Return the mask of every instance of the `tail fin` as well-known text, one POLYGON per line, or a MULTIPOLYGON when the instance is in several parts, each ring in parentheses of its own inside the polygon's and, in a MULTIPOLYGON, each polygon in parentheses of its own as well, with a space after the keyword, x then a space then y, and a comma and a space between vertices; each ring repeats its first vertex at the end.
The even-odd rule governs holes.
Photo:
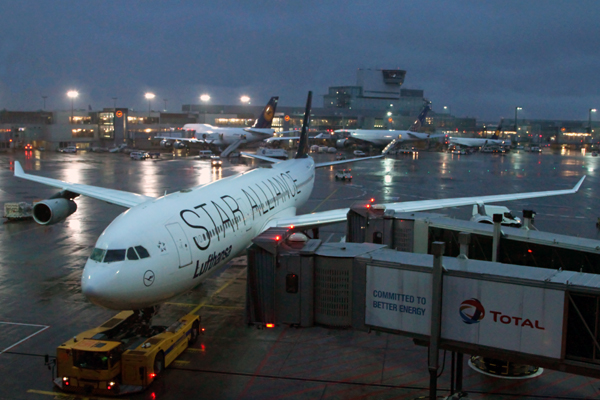
POLYGON ((276 109, 278 101, 278 96, 274 96, 276 97, 272 97, 263 110, 261 114, 252 127, 260 129, 266 129, 271 128, 273 119, 276 109))
POLYGON ((499 125, 498 126, 492 138, 494 139, 498 139, 499 138, 502 131, 503 119, 504 118, 502 118, 499 125))
POLYGON ((296 159, 303 158, 307 158, 309 149, 308 144, 308 130, 310 119, 311 108, 312 96, 312 91, 309 91, 306 105, 304 118, 299 143, 298 151, 295 157, 296 159))
POLYGON ((409 131, 414 132, 418 132, 420 129, 424 124, 427 113, 431 110, 431 103, 430 101, 426 101, 426 103, 423 109, 419 115, 417 119, 409 129, 409 131))

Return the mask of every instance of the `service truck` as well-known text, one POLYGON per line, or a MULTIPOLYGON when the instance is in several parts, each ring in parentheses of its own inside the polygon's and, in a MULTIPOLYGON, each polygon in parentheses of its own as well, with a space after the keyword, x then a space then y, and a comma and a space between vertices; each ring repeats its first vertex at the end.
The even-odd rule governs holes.
POLYGON ((57 376, 54 381, 55 385, 64 391, 84 394, 112 396, 143 391, 191 344, 197 340, 200 332, 200 317, 193 314, 186 315, 168 327, 152 327, 135 311, 123 311, 100 326, 77 335, 59 346, 57 350, 57 376))

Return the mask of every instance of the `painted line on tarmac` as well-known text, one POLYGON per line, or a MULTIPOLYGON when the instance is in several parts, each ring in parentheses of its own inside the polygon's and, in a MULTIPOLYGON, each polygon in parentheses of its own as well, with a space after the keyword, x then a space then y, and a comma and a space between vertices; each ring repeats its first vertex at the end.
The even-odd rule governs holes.
MULTIPOLYGON (((243 309, 246 307, 240 306, 233 306, 213 305, 206 304, 202 307, 208 308, 227 309, 243 309)), ((198 306, 198 304, 188 303, 171 303, 167 302, 166 305, 178 306, 187 307, 194 307, 198 306)))
MULTIPOLYGON (((102 397, 95 396, 89 397, 80 397, 74 394, 70 394, 58 392, 45 391, 39 390, 29 389, 26 393, 30 393, 50 396, 54 396, 55 399, 61 399, 63 398, 68 399, 72 399, 76 398, 80 400, 114 400, 114 398, 102 397)), ((128 399, 120 399, 123 400, 130 400, 128 399)))
POLYGON ((216 291, 206 300, 199 304, 189 313, 194 314, 199 310, 199 309, 205 306, 207 306, 208 301, 212 300, 211 299, 222 291, 234 282, 241 276, 246 273, 246 269, 244 269, 234 277, 231 279, 216 291))
POLYGON ((332 196, 340 189, 338 188, 335 190, 320 203, 310 212, 313 213, 318 209, 332 196))
POLYGON ((0 324, 13 325, 24 326, 37 327, 42 328, 37 331, 21 340, 6 348, 1 351, 0 350, 0 354, 4 353, 29 339, 34 336, 42 332, 50 327, 50 326, 34 324, 17 323, 9 322, 0 322, 0 324))

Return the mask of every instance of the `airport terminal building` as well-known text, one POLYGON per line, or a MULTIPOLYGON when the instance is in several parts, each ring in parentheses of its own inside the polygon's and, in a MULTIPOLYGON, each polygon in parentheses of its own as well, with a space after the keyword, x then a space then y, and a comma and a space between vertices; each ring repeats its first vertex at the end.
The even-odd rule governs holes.
MULTIPOLYGON (((158 135, 186 135, 180 130, 187 123, 206 123, 216 126, 250 126, 262 111, 264 105, 232 105, 186 104, 179 113, 155 111, 134 111, 128 108, 107 108, 100 110, 36 111, 0 111, 0 150, 17 149, 29 144, 36 148, 51 150, 72 145, 84 149, 95 146, 108 147, 124 143, 143 149, 150 148, 159 144, 153 138, 158 135)), ((331 86, 323 96, 323 106, 312 108, 311 130, 321 132, 345 128, 354 129, 409 129, 426 102, 424 90, 403 88, 406 70, 357 69, 356 84, 351 86, 331 86)), ((505 136, 517 141, 533 141, 590 143, 597 130, 596 125, 589 127, 587 121, 537 121, 519 120, 516 131, 514 121, 506 120, 504 127, 505 136)), ((477 123, 476 118, 458 118, 447 112, 432 112, 427 117, 424 130, 442 132, 452 135, 486 137, 493 132, 493 127, 477 123)), ((273 120, 273 128, 277 131, 287 131, 300 128, 305 107, 285 107, 279 106, 273 120)))

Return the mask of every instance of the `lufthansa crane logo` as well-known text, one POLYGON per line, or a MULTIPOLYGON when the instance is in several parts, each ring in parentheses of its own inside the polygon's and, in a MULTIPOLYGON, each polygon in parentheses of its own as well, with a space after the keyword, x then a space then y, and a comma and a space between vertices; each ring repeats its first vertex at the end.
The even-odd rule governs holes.
POLYGON ((155 279, 155 275, 153 271, 149 270, 145 272, 143 279, 144 285, 148 287, 152 285, 153 284, 155 279))
POLYGON ((460 306, 459 311, 461 317, 464 323, 469 324, 473 324, 478 323, 484 318, 485 314, 485 310, 479 299, 472 298, 462 302, 460 306))
POLYGON ((122 118, 123 116, 123 112, 121 111, 117 111, 116 113, 116 117, 118 118, 122 118))
POLYGON ((273 117, 274 113, 273 114, 273 109, 269 104, 264 111, 263 115, 264 117, 267 121, 271 121, 273 117))

